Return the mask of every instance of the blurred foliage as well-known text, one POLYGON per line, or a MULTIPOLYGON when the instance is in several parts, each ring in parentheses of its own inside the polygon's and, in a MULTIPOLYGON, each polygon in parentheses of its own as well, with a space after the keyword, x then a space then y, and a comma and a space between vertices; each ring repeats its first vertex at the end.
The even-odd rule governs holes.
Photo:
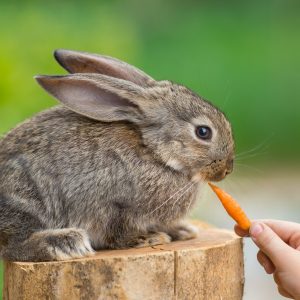
POLYGON ((238 152, 247 150, 261 144, 254 152, 259 155, 267 147, 268 158, 284 159, 294 159, 299 157, 300 143, 300 19, 300 2, 296 0, 236 1, 157 0, 145 1, 134 0, 124 1, 14 1, 0 2, 0 133, 4 133, 29 116, 47 107, 54 105, 56 101, 46 94, 32 79, 35 74, 60 74, 64 73, 51 56, 54 49, 61 48, 81 50, 115 56, 138 66, 157 79, 170 79, 188 86, 220 107, 228 116, 233 124, 238 152))
POLYGON ((157 79, 168 79, 185 84, 220 107, 228 116, 233 125, 237 144, 237 152, 246 151, 254 147, 252 154, 276 161, 299 160, 300 140, 300 0, 207 1, 178 0, 80 1, 0 1, 0 134, 4 133, 26 118, 39 111, 56 104, 56 101, 46 94, 33 80, 34 74, 60 74, 64 73, 51 56, 54 49, 63 48, 99 53, 117 57, 138 66, 157 79))

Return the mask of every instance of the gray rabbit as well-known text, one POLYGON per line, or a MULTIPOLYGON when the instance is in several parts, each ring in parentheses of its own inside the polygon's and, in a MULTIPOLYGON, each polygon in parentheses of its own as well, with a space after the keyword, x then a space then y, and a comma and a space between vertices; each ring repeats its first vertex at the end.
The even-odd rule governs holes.
POLYGON ((43 261, 71 259, 93 254, 94 250, 150 246, 193 238, 197 235, 197 229, 182 221, 194 203, 204 182, 222 180, 233 169, 234 143, 230 124, 222 112, 187 88, 169 81, 156 81, 135 67, 110 57, 67 50, 56 50, 55 57, 62 66, 72 74, 64 76, 37 76, 36 79, 41 86, 63 104, 40 113, 9 132, 0 142, 0 253, 3 259, 21 261, 43 261))

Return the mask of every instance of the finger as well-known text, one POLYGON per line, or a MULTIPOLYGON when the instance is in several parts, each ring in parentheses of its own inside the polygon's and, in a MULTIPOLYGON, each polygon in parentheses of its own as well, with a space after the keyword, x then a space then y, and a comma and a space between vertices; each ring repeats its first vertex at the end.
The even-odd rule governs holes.
POLYGON ((282 283, 279 276, 277 272, 276 271, 273 275, 273 278, 276 284, 277 284, 278 292, 283 296, 288 298, 292 298, 292 296, 282 287, 282 283))
POLYGON ((237 223, 234 228, 236 234, 242 237, 249 237, 249 231, 243 230, 237 223))
POLYGON ((253 220, 253 222, 256 222, 263 223, 269 226, 282 240, 286 242, 291 240, 291 238, 295 233, 299 233, 300 231, 300 224, 292 222, 277 220, 261 219, 263 220, 253 220))
POLYGON ((279 277, 277 272, 276 271, 273 275, 273 278, 275 282, 278 286, 281 286, 281 284, 282 286, 281 281, 279 277))
POLYGON ((257 256, 257 258, 259 262, 264 268, 267 274, 271 274, 274 273, 276 268, 275 267, 271 260, 261 251, 258 251, 257 256))
POLYGON ((278 286, 278 292, 283 296, 287 298, 289 298, 294 299, 292 295, 291 295, 284 289, 280 286, 278 286))
POLYGON ((263 223, 253 222, 250 228, 250 233, 251 237, 257 246, 266 254, 276 267, 286 265, 288 259, 282 259, 288 257, 289 253, 293 255, 292 249, 284 242, 280 238, 270 227, 263 223))

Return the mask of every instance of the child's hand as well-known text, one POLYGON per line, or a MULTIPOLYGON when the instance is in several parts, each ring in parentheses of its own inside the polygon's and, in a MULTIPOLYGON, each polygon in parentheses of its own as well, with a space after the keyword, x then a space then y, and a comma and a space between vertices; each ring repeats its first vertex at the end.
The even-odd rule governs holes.
MULTIPOLYGON (((258 220, 252 222, 250 229, 250 236, 255 243, 260 249, 257 255, 258 260, 268 274, 273 274, 274 280, 278 286, 278 290, 281 295, 289 298, 300 299, 300 224, 290 222, 273 220, 258 220)), ((242 237, 249 236, 249 234, 236 225, 235 228, 236 233, 242 237)))

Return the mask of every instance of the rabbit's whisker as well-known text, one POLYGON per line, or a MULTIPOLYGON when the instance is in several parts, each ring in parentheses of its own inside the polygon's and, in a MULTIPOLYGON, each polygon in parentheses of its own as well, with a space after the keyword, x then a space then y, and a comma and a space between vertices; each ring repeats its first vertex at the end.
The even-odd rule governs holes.
POLYGON ((239 162, 240 161, 245 161, 243 160, 259 156, 268 154, 268 152, 266 151, 262 152, 254 153, 250 154, 249 152, 249 154, 242 157, 238 157, 235 161, 239 162))
POLYGON ((263 173, 263 171, 259 169, 252 166, 246 164, 236 163, 237 166, 239 166, 247 168, 255 171, 261 173, 263 173))
POLYGON ((238 158, 246 156, 248 154, 253 154, 253 152, 260 150, 266 150, 269 146, 270 139, 275 135, 273 134, 272 134, 269 136, 260 143, 251 149, 247 150, 243 152, 238 153, 236 156, 236 158, 238 158))
POLYGON ((172 210, 174 210, 175 206, 178 202, 181 198, 182 200, 182 198, 193 186, 196 182, 193 182, 180 196, 173 204, 172 206, 172 210))
POLYGON ((190 200, 186 210, 187 214, 189 210, 193 200, 193 197, 190 197, 190 200))
POLYGON ((157 207, 146 215, 150 215, 152 214, 159 209, 164 205, 166 204, 179 193, 183 190, 184 190, 188 187, 189 190, 189 187, 193 185, 193 182, 188 182, 185 186, 180 189, 170 197, 157 207))

